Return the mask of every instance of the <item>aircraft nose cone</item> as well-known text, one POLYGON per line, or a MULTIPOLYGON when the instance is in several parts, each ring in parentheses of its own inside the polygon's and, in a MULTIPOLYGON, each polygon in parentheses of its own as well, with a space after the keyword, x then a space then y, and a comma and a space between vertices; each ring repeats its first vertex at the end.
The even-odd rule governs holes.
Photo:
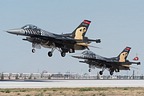
POLYGON ((16 29, 11 29, 6 31, 6 32, 13 34, 14 33, 18 33, 20 31, 16 29))
POLYGON ((9 30, 5 31, 9 33, 12 34, 21 35, 21 29, 11 29, 9 30))
POLYGON ((74 54, 76 55, 72 55, 72 57, 77 58, 82 58, 82 55, 78 54, 74 54))

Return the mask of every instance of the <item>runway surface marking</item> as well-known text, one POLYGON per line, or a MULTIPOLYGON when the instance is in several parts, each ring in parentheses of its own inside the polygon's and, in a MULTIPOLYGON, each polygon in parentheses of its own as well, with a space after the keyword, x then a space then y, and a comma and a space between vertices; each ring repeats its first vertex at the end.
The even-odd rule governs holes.
POLYGON ((66 88, 64 87, 71 88, 86 87, 144 87, 144 80, 37 80, 39 81, 35 80, 31 80, 27 81, 0 81, 0 88, 66 88))

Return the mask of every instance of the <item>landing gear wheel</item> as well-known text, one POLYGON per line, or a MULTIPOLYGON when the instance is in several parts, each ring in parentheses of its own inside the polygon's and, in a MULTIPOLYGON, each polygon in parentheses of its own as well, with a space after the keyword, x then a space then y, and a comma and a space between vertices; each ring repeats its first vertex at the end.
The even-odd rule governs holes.
POLYGON ((113 75, 113 72, 111 70, 110 75, 113 75))
POLYGON ((87 70, 90 72, 91 72, 91 69, 87 70))
POLYGON ((69 52, 70 53, 74 53, 74 49, 70 49, 69 52))
POLYGON ((49 58, 50 57, 52 57, 52 52, 50 50, 48 53, 49 58))
POLYGON ((115 72, 119 72, 119 69, 115 69, 115 72))
POLYGON ((66 53, 65 52, 61 52, 61 56, 64 57, 65 57, 66 53))
POLYGON ((35 53, 35 49, 32 49, 32 53, 35 53))
POLYGON ((99 74, 102 75, 103 75, 103 71, 100 71, 99 74))

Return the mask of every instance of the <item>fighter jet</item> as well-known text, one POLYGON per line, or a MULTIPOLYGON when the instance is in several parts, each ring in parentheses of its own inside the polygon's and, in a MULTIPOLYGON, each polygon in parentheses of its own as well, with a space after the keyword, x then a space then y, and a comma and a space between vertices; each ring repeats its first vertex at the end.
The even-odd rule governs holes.
POLYGON ((140 65, 140 62, 131 62, 128 60, 127 59, 128 56, 131 49, 131 47, 127 47, 116 57, 109 58, 103 57, 94 53, 93 52, 88 50, 89 51, 86 51, 82 52, 82 55, 73 55, 72 57, 80 59, 84 59, 84 61, 80 61, 78 62, 85 63, 89 64, 89 73, 91 70, 91 68, 99 68, 103 70, 98 73, 101 75, 102 75, 105 69, 108 69, 110 73, 110 75, 113 75, 114 71, 116 72, 120 72, 120 70, 130 70, 130 65, 135 64, 140 65))
POLYGON ((35 48, 40 49, 41 47, 41 46, 45 48, 51 48, 51 51, 48 52, 48 56, 51 57, 55 49, 56 49, 61 52, 61 56, 64 57, 68 52, 70 53, 74 53, 76 49, 77 50, 81 50, 88 49, 90 43, 93 42, 99 43, 102 41, 99 39, 94 40, 92 39, 88 39, 88 37, 85 37, 85 35, 91 22, 92 21, 86 20, 84 20, 72 33, 62 34, 56 34, 49 32, 37 27, 37 26, 29 24, 24 26, 20 28, 7 30, 7 32, 12 34, 25 36, 27 37, 22 40, 28 41, 32 43, 32 53, 35 53, 35 48))

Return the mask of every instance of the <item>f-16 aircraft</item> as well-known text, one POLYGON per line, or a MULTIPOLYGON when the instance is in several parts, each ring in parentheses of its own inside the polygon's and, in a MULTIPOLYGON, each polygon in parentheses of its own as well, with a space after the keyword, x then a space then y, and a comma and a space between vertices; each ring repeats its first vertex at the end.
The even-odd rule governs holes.
POLYGON ((70 53, 74 53, 76 49, 77 50, 81 50, 88 49, 90 43, 93 42, 99 43, 101 42, 100 39, 92 40, 94 39, 88 39, 88 37, 85 37, 85 35, 91 22, 92 21, 86 20, 84 20, 72 33, 62 34, 55 34, 44 30, 37 27, 37 26, 29 24, 17 29, 12 29, 7 31, 7 32, 12 34, 26 36, 26 38, 22 40, 28 41, 32 43, 32 48, 33 46, 32 52, 35 53, 35 48, 40 49, 41 47, 42 46, 46 48, 51 48, 51 51, 48 52, 48 56, 51 57, 55 49, 56 49, 61 52, 61 56, 64 57, 68 52, 70 53))
POLYGON ((91 70, 91 68, 100 68, 103 70, 98 73, 101 75, 102 75, 105 69, 108 69, 110 73, 110 75, 113 75, 114 71, 116 72, 120 72, 120 70, 130 70, 130 65, 135 64, 140 65, 140 62, 129 62, 131 61, 127 60, 127 56, 128 56, 131 49, 130 47, 127 47, 116 57, 109 58, 103 57, 94 53, 93 52, 88 50, 81 53, 83 54, 78 56, 75 55, 73 56, 72 57, 80 59, 84 59, 84 61, 80 61, 78 62, 85 63, 89 64, 89 73, 91 70))

